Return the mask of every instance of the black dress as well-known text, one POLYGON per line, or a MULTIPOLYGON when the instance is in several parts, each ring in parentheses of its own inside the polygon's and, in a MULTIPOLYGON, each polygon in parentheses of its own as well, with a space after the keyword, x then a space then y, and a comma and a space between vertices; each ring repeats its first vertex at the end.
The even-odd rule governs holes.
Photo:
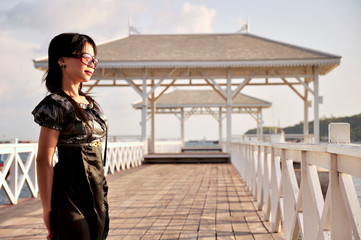
POLYGON ((86 112, 91 128, 78 118, 72 105, 68 99, 60 94, 53 93, 45 97, 33 111, 34 119, 39 125, 54 129, 60 131, 57 147, 58 151, 58 161, 54 167, 54 176, 52 198, 51 224, 54 231, 54 237, 51 239, 62 240, 68 239, 101 240, 107 237, 109 226, 108 204, 107 199, 108 188, 104 173, 101 142, 106 133, 107 122, 105 116, 91 104, 78 104, 86 112))

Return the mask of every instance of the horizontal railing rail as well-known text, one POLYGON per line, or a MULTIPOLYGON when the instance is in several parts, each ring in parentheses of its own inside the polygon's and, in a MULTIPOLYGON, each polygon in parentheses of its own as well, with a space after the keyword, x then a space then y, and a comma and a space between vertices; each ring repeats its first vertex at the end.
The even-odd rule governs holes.
POLYGON ((315 143, 314 136, 313 134, 306 134, 308 135, 303 134, 299 134, 281 133, 273 134, 263 133, 262 135, 254 134, 236 135, 232 135, 232 142, 253 141, 270 142, 274 143, 283 142, 294 142, 301 143, 299 142, 308 143, 315 143))
POLYGON ((359 201, 352 177, 361 179, 361 145, 349 144, 309 144, 242 142, 240 143, 232 143, 231 155, 233 164, 245 182, 259 209, 263 211, 263 220, 271 222, 272 231, 277 232, 283 231, 286 239, 361 239, 361 210, 359 201))

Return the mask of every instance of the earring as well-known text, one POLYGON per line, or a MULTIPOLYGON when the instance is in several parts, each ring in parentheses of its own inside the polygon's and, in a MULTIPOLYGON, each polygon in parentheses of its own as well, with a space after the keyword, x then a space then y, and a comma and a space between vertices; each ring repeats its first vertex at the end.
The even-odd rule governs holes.
POLYGON ((62 67, 61 68, 65 69, 66 67, 66 65, 64 64, 60 66, 62 67))

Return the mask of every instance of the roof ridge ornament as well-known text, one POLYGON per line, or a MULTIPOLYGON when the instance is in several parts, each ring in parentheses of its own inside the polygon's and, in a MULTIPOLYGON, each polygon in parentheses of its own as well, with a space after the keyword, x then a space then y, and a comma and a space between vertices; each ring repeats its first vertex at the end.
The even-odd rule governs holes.
POLYGON ((132 35, 132 33, 135 34, 141 34, 141 32, 140 32, 133 26, 132 22, 132 18, 130 17, 129 16, 128 29, 128 35, 132 35))
POLYGON ((250 24, 249 17, 247 17, 247 23, 242 26, 241 27, 236 33, 240 33, 246 30, 248 34, 249 32, 250 34, 250 24))

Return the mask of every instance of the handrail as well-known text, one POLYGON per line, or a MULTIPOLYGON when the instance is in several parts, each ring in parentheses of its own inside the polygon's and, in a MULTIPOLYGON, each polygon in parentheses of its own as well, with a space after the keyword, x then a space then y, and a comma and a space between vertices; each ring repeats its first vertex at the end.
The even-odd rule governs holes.
POLYGON ((300 236, 304 239, 361 239, 361 210, 360 205, 352 178, 353 177, 361 178, 361 145, 349 144, 302 144, 280 143, 240 142, 242 143, 232 143, 231 154, 233 164, 245 182, 250 193, 257 204, 258 210, 262 210, 264 221, 271 221, 272 231, 277 232, 283 231, 286 239, 296 239, 300 236), (325 181, 320 183, 320 177, 323 173, 329 176, 325 181), (322 193, 321 186, 325 184, 326 190, 322 193))
MULTIPOLYGON (((28 143, 26 144, 0 144, 0 160, 2 160, 4 164, 0 172, 0 189, 3 189, 8 199, 11 204, 17 204, 20 196, 21 191, 26 183, 30 189, 31 197, 36 198, 38 194, 38 186, 36 176, 36 165, 37 143, 28 143)), ((143 142, 119 142, 117 143, 109 142, 107 150, 107 161, 104 170, 105 174, 112 174, 115 172, 131 168, 132 167, 137 167, 141 165, 143 160, 146 147, 143 142)), ((53 162, 57 163, 57 154, 54 154, 53 162)))
POLYGON ((141 165, 144 158, 145 148, 145 142, 108 142, 107 156, 106 165, 104 170, 106 175, 110 173, 110 174, 114 174, 114 172, 119 172, 119 171, 128 169, 132 167, 137 167, 141 165))

